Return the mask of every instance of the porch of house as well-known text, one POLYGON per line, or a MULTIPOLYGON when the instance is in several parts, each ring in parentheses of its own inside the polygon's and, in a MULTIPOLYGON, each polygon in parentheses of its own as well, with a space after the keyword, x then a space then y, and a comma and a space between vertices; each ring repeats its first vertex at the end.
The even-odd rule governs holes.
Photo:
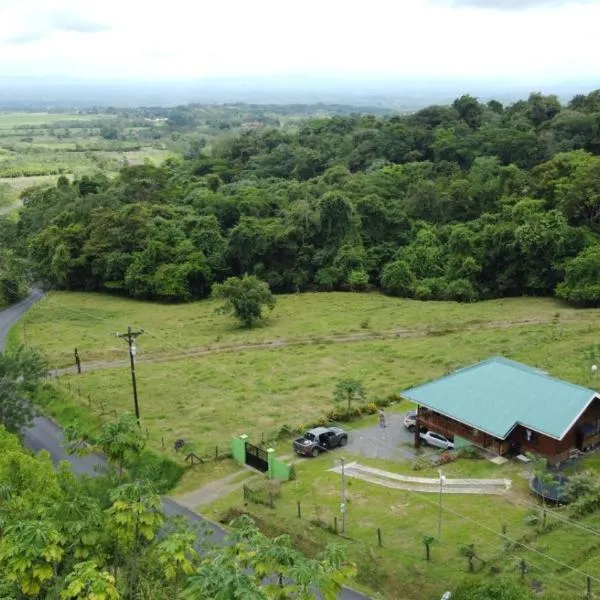
POLYGON ((511 450, 510 441, 500 439, 431 410, 420 406, 417 411, 418 413, 418 422, 420 426, 442 434, 451 439, 458 436, 489 452, 501 455, 507 454, 511 450))

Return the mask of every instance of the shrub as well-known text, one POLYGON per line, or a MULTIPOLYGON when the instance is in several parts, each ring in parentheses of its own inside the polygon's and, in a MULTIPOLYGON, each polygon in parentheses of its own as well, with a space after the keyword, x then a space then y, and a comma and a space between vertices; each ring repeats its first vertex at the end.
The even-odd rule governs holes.
POLYGON ((377 405, 373 402, 372 402, 368 404, 366 408, 366 412, 369 414, 374 414, 376 413, 378 409, 377 405))
POLYGON ((437 465, 442 465, 447 464, 454 461, 457 457, 455 453, 447 451, 443 451, 439 456, 437 460, 437 465))
POLYGON ((135 479, 148 479, 154 483, 159 493, 165 493, 173 489, 185 471, 187 467, 177 463, 168 457, 156 453, 150 450, 145 449, 133 459, 127 463, 126 467, 129 474, 135 479))
POLYGON ((370 320, 367 316, 367 318, 364 318, 360 323, 361 330, 362 329, 368 329, 370 326, 370 320))
POLYGON ((282 424, 279 428, 277 433, 277 437, 280 438, 286 438, 294 434, 294 431, 292 427, 286 424, 282 424))
POLYGON ((459 458, 474 459, 478 459, 482 458, 481 454, 477 448, 473 446, 467 446, 462 448, 457 451, 457 457, 459 458))
POLYGON ((390 403, 389 397, 376 397, 374 400, 374 404, 379 408, 389 407, 390 403))
POLYGON ((570 502, 574 502, 584 496, 600 492, 600 482, 594 471, 587 470, 582 472, 573 474, 568 480, 565 486, 565 497, 570 502))

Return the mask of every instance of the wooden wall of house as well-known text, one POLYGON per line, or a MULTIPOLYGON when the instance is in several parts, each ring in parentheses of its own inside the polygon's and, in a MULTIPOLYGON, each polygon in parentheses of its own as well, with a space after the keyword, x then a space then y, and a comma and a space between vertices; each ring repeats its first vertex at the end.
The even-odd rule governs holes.
POLYGON ((565 459, 575 446, 575 440, 574 431, 570 431, 561 441, 532 431, 532 439, 528 441, 525 427, 518 425, 513 431, 509 437, 510 443, 514 442, 519 443, 520 453, 524 454, 529 452, 547 457, 550 462, 558 462, 565 459))
POLYGON ((551 464, 564 461, 576 447, 577 443, 576 429, 580 423, 595 423, 600 421, 600 399, 596 399, 582 415, 575 425, 565 436, 562 440, 556 440, 548 436, 534 432, 531 440, 527 440, 526 428, 518 424, 507 439, 503 441, 483 433, 455 420, 430 410, 419 407, 419 419, 424 426, 450 437, 457 435, 467 439, 478 446, 500 454, 504 454, 510 451, 512 442, 519 444, 520 453, 530 452, 545 456, 551 464))

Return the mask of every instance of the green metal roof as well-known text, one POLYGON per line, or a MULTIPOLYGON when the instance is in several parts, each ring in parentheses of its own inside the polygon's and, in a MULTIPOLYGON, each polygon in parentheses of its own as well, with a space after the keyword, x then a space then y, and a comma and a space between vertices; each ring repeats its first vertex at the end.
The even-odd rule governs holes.
POLYGON ((541 370, 501 357, 493 357, 484 361, 460 370, 434 381, 404 391, 401 395, 417 403, 503 440, 517 424, 560 440, 571 428, 596 395, 594 391, 550 376, 541 370))

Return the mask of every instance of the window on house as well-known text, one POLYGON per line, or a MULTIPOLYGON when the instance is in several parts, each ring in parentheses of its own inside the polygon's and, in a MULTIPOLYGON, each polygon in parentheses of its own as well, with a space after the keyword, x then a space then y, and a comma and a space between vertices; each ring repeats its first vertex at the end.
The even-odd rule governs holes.
POLYGON ((473 427, 472 432, 473 437, 478 437, 480 432, 476 429, 474 428, 473 427))
POLYGON ((527 442, 534 443, 537 441, 537 433, 531 430, 527 429, 525 431, 525 438, 527 442))

